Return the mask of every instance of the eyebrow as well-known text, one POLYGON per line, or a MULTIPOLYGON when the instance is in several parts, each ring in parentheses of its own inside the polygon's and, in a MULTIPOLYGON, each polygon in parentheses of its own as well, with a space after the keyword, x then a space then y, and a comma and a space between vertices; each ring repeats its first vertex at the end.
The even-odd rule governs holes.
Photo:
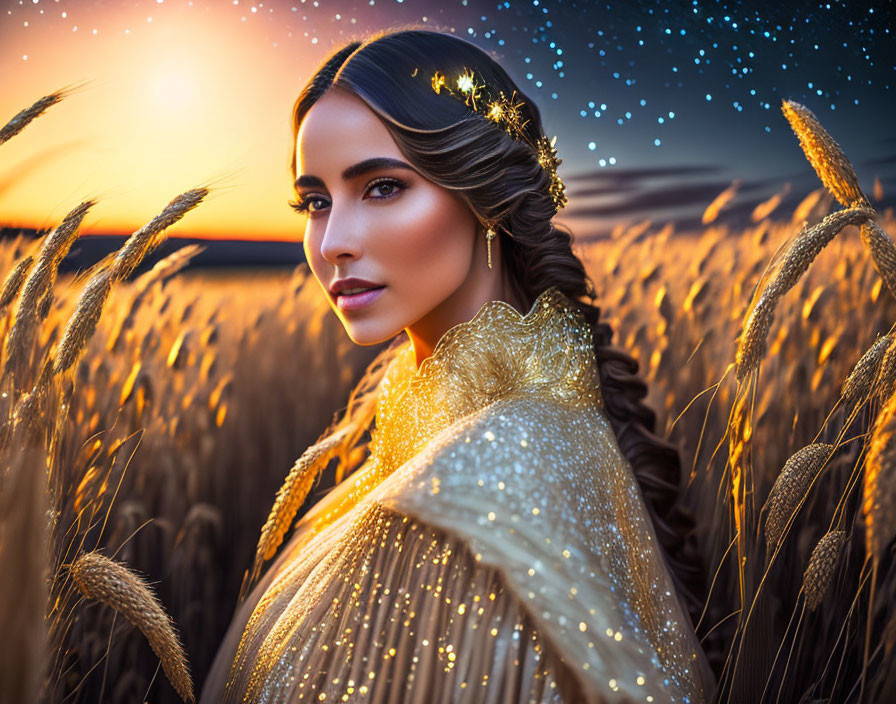
MULTIPOLYGON (((360 162, 346 168, 342 174, 342 178, 347 181, 360 175, 375 170, 389 168, 401 168, 416 171, 412 166, 403 161, 388 157, 374 157, 360 162)), ((299 177, 294 184, 294 188, 309 187, 325 187, 322 179, 316 176, 306 174, 299 177)))

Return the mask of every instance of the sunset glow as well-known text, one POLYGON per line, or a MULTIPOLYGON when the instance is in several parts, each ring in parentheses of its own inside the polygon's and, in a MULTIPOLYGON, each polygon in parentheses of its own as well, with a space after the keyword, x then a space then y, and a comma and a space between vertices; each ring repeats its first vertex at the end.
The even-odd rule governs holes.
POLYGON ((51 3, 48 10, 60 16, 46 24, 27 41, 18 36, 2 43, 2 65, 17 67, 13 75, 6 74, 0 102, 0 119, 4 122, 45 94, 74 83, 87 84, 50 109, 2 147, 0 166, 0 211, 4 225, 36 228, 49 227, 81 200, 93 196, 100 199, 81 231, 85 234, 130 232, 142 225, 179 192, 211 182, 213 195, 172 230, 171 234, 222 238, 300 240, 302 221, 285 205, 292 192, 289 181, 290 114, 294 99, 315 63, 304 63, 295 52, 272 46, 262 25, 250 26, 240 20, 240 13, 210 12, 159 5, 151 15, 138 17, 135 10, 119 7, 105 14, 96 35, 90 22, 79 25, 70 3, 65 18, 51 3), (178 15, 161 22, 165 13, 178 15))

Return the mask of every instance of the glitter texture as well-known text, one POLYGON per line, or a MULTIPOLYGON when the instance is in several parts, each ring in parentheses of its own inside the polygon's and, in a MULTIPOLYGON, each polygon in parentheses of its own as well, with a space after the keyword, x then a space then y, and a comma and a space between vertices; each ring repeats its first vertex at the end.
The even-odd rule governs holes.
POLYGON ((553 287, 543 291, 525 317, 504 301, 487 301, 473 319, 450 328, 417 370, 410 342, 391 362, 382 381, 368 460, 302 517, 290 541, 237 614, 214 665, 201 701, 606 702, 629 701, 703 702, 714 686, 700 646, 673 590, 632 470, 620 451, 600 395, 590 327, 565 294, 553 287))

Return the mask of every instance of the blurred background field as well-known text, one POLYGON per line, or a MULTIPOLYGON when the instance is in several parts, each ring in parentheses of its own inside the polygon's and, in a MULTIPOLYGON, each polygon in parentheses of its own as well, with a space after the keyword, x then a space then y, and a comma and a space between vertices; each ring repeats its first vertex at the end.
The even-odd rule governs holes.
MULTIPOLYGON (((292 269, 188 269, 152 286, 134 303, 140 280, 119 284, 109 297, 98 328, 74 374, 58 452, 69 488, 59 525, 74 525, 84 551, 99 548, 146 576, 180 631, 198 690, 234 608, 240 583, 276 491, 295 459, 317 438, 380 347, 362 348, 351 343, 304 263, 292 269)), ((707 555, 720 549, 709 529, 724 504, 716 495, 726 452, 714 452, 724 433, 736 382, 726 370, 734 359, 735 342, 750 294, 775 251, 795 234, 802 220, 816 221, 831 208, 831 199, 819 191, 809 194, 795 217, 765 217, 739 232, 710 222, 698 232, 684 233, 647 221, 617 228, 610 239, 576 245, 597 287, 602 315, 615 329, 614 343, 634 354, 649 385, 648 401, 658 414, 657 433, 673 440, 681 450, 687 486, 686 501, 705 530, 697 530, 707 555)), ((896 304, 884 288, 853 226, 848 228, 830 245, 780 306, 771 332, 756 414, 756 433, 770 441, 756 443, 754 459, 759 495, 764 496, 787 457, 811 441, 838 399, 840 384, 865 349, 896 319, 896 304)), ((175 692, 157 671, 158 660, 135 628, 98 603, 81 601, 69 612, 58 608, 54 634, 61 646, 52 664, 60 697, 68 701, 177 701, 175 692)), ((52 344, 72 310, 81 282, 62 274, 39 348, 52 344)), ((20 237, 0 244, 0 268, 5 272, 37 243, 20 237)), ((794 564, 802 566, 815 540, 795 546, 794 564)), ((896 230, 892 208, 880 218, 884 229, 896 230)), ((333 478, 326 476, 308 501, 319 499, 333 478)), ((7 330, 11 319, 8 308, 0 322, 7 330)))

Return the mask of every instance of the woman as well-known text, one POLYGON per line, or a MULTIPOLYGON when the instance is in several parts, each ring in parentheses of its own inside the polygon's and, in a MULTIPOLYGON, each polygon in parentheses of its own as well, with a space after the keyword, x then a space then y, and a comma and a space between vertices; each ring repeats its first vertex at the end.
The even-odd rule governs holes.
POLYGON ((571 252, 571 237, 550 221, 566 200, 537 108, 486 53, 453 35, 405 29, 352 43, 331 55, 307 85, 295 104, 293 168, 298 199, 293 205, 305 218, 304 249, 311 271, 352 340, 365 346, 396 339, 375 361, 351 396, 345 415, 295 464, 261 537, 253 578, 274 553, 318 472, 333 454, 340 456, 338 477, 355 470, 302 517, 288 543, 239 608, 206 682, 202 701, 542 702, 706 701, 714 681, 691 626, 703 575, 686 550, 687 517, 675 503, 679 465, 675 450, 652 435, 653 416, 640 401, 645 391, 631 358, 609 347, 610 330, 583 296, 595 297, 581 261, 571 252))

